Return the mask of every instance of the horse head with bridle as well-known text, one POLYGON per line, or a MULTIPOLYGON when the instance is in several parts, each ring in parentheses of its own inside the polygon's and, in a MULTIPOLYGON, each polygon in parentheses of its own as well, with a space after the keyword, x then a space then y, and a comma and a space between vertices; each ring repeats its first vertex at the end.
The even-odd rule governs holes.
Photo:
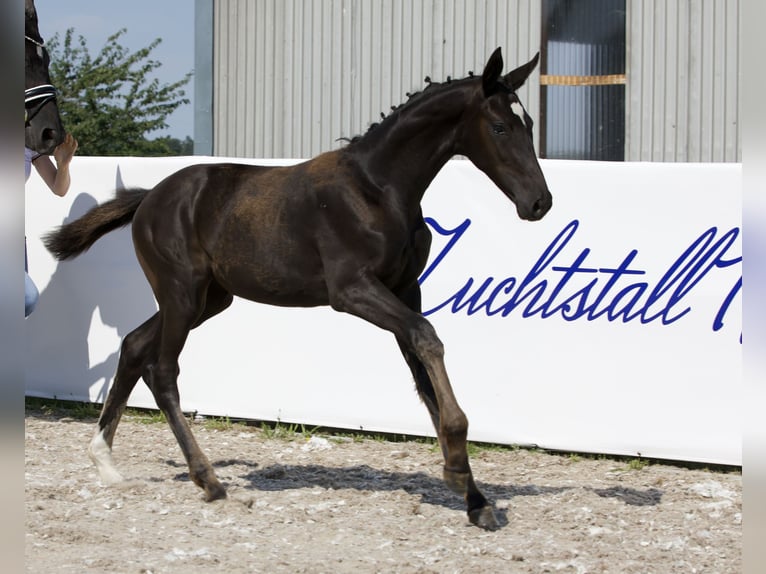
POLYGON ((421 201, 432 180, 453 155, 467 156, 513 202, 521 219, 540 220, 551 207, 552 199, 534 151, 531 119, 516 94, 537 64, 538 57, 505 75, 499 47, 488 60, 481 76, 430 84, 378 124, 345 146, 297 165, 265 167, 230 163, 193 165, 170 175, 151 190, 137 189, 122 190, 112 199, 45 237, 46 246, 60 261, 79 255, 106 233, 132 222, 133 241, 139 262, 157 299, 159 311, 124 338, 117 371, 88 451, 105 483, 122 480, 112 461, 112 439, 133 387, 143 377, 173 430, 189 466, 190 479, 204 490, 207 501, 226 497, 226 491, 196 441, 180 405, 177 385, 179 356, 190 331, 230 306, 234 296, 272 305, 302 307, 325 305, 365 320, 393 334, 412 373, 419 394, 430 415, 444 456, 445 484, 465 498, 469 521, 488 530, 498 526, 492 507, 473 481, 466 445, 468 422, 453 392, 443 361, 443 346, 434 329, 422 313, 419 278, 427 262, 432 237, 421 212, 421 201))
POLYGON ((50 61, 48 52, 39 31, 37 13, 33 0, 25 0, 25 147, 41 154, 50 154, 64 140, 65 134, 56 101, 58 91, 51 83, 48 69, 50 61))

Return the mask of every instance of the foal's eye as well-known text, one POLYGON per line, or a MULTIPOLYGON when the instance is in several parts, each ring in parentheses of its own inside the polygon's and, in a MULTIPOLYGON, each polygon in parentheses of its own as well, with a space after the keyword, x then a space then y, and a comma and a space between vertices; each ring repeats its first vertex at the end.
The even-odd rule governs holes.
POLYGON ((496 123, 492 125, 492 131, 494 135, 502 135, 506 133, 505 125, 502 123, 496 123))

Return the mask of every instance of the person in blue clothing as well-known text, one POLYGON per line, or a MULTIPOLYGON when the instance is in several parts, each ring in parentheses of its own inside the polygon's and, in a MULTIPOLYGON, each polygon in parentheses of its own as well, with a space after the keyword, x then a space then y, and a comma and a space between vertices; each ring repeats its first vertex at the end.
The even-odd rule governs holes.
MULTIPOLYGON (((78 147, 78 142, 71 134, 67 134, 64 141, 54 150, 53 156, 55 163, 51 160, 50 156, 37 154, 31 150, 25 147, 25 182, 30 178, 32 166, 34 166, 41 178, 55 195, 62 197, 68 192, 70 185, 69 165, 78 147)), ((39 291, 27 272, 28 268, 25 254, 25 317, 29 316, 36 306, 39 296, 39 291)))

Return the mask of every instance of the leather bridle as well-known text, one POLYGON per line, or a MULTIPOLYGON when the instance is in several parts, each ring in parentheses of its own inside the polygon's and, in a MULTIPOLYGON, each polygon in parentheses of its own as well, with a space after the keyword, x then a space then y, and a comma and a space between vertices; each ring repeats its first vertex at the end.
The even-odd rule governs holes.
MULTIPOLYGON (((43 84, 25 90, 25 125, 28 125, 31 120, 36 116, 47 103, 56 100, 58 92, 54 86, 50 84, 43 84)), ((25 35, 25 40, 37 46, 38 53, 42 58, 42 53, 45 48, 44 42, 25 35)))

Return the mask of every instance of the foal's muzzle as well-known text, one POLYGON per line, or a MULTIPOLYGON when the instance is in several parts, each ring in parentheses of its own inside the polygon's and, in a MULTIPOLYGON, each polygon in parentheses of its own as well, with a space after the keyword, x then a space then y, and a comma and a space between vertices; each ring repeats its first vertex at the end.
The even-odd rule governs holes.
POLYGON ((33 136, 36 143, 35 150, 44 153, 52 153, 56 146, 63 141, 63 131, 56 111, 57 121, 51 123, 50 119, 42 125, 32 125, 33 121, 48 104, 56 101, 58 93, 55 87, 50 84, 45 84, 25 90, 25 128, 34 130, 33 136))
POLYGON ((517 200, 516 203, 517 212, 520 218, 529 221, 537 221, 544 217, 550 209, 552 205, 552 194, 546 189, 540 197, 531 202, 525 202, 522 200, 517 200))

